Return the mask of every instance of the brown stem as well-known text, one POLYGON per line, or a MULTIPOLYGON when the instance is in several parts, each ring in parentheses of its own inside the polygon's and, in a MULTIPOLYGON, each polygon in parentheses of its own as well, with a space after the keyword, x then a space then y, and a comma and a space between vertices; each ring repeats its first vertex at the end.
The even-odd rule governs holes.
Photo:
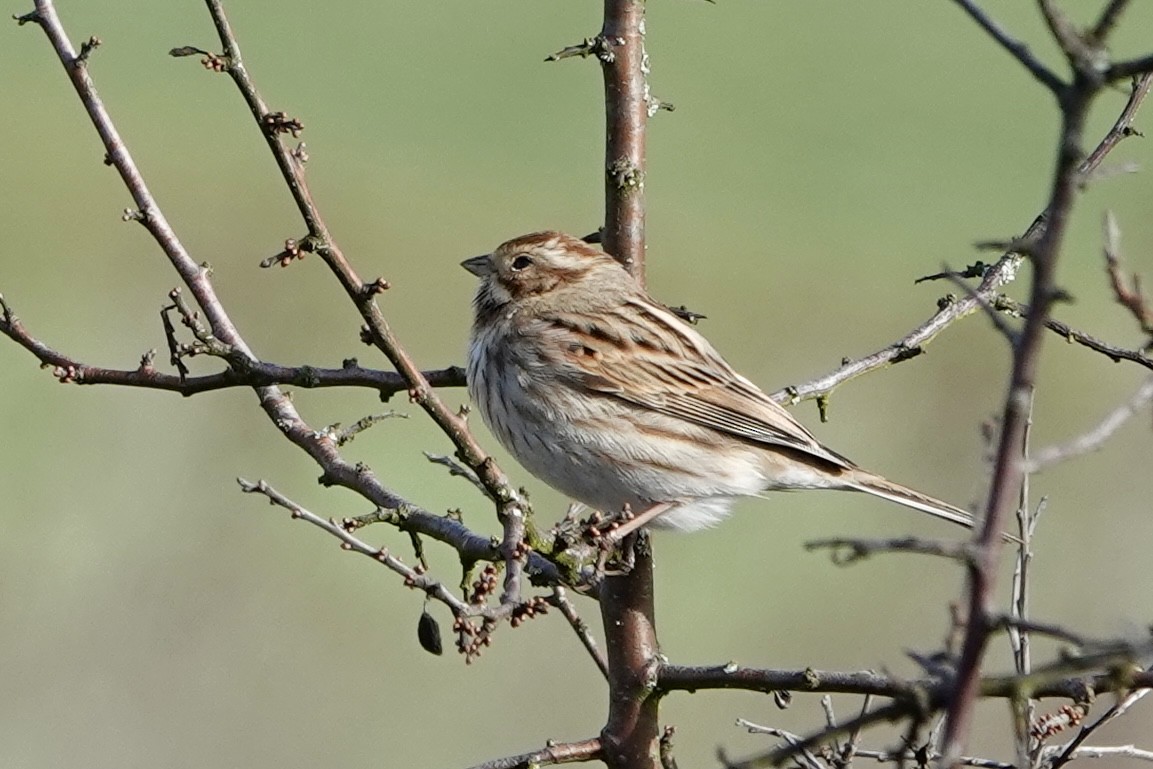
MULTIPOLYGON (((649 111, 647 76, 648 64, 644 44, 645 0, 605 0, 600 52, 605 91, 606 141, 604 248, 643 282, 645 269, 645 220, 644 189, 646 128, 649 111)), ((612 769, 658 769, 658 699, 650 697, 658 668, 652 555, 644 538, 640 536, 632 569, 626 575, 606 577, 601 589, 601 609, 607 652, 610 706, 602 737, 603 760, 612 769)))
POLYGON ((1001 429, 983 527, 977 539, 977 549, 968 570, 966 593, 967 623, 958 666, 956 690, 950 702, 942 746, 947 765, 963 752, 972 724, 973 713, 980 688, 980 666, 992 627, 990 622, 1001 544, 1001 534, 1017 504, 1026 469, 1022 448, 1029 418, 1031 395, 1035 387, 1041 347, 1050 310, 1058 295, 1055 270, 1080 176, 1077 169, 1083 160, 1081 146, 1084 123, 1089 106, 1100 85, 1079 72, 1074 84, 1057 95, 1063 117, 1053 184, 1048 206, 1045 227, 1030 256, 1033 269, 1030 310, 1013 352, 1012 373, 1002 412, 1001 429))
POLYGON ((645 0, 605 0, 602 32, 603 50, 599 55, 604 79, 606 118, 605 195, 606 208, 603 241, 605 250, 614 256, 636 276, 643 277, 645 253, 645 212, 644 195, 646 126, 649 113, 648 85, 646 77, 648 65, 644 42, 645 0))
POLYGON ((632 570, 627 575, 606 577, 601 587, 600 604, 605 636, 609 676, 609 711, 607 721, 601 735, 603 759, 610 769, 657 769, 659 760, 658 699, 652 695, 656 687, 659 663, 654 610, 652 555, 646 543, 637 546, 632 570))

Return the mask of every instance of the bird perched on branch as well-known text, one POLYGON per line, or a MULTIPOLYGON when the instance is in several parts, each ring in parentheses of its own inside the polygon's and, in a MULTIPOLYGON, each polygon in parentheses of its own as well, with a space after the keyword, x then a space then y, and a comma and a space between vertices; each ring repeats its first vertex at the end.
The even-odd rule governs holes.
POLYGON ((614 533, 616 540, 644 525, 690 531, 713 525, 726 515, 737 498, 782 490, 827 489, 865 492, 970 528, 974 519, 963 510, 862 469, 830 449, 749 380, 737 373, 701 334, 656 300, 610 255, 575 237, 557 232, 537 232, 509 240, 488 254, 466 260, 461 265, 479 279, 467 366, 468 389, 486 424, 504 447, 534 476, 566 495, 606 514, 632 514, 614 533))

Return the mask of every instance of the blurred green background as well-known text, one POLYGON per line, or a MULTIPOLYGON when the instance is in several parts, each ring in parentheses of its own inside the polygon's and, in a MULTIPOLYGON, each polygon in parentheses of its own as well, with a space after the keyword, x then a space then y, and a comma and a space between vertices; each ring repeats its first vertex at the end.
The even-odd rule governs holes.
MULTIPOLYGON (((476 664, 424 654, 415 641, 421 599, 372 562, 342 553, 330 538, 237 491, 234 477, 263 478, 325 516, 366 513, 363 500, 316 486, 317 467, 278 436, 243 389, 194 397, 110 388, 60 387, 25 351, 0 342, 0 763, 7 767, 432 767, 459 766, 597 732, 605 715, 605 686, 557 615, 503 633, 476 664)), ((1044 91, 948 2, 784 2, 667 0, 649 4, 653 93, 678 107, 652 121, 648 180, 650 284, 657 297, 709 315, 703 329, 738 368, 769 389, 804 380, 891 342, 931 313, 946 284, 912 285, 914 277, 977 260, 972 241, 1019 234, 1044 203, 1053 155, 1057 113, 1044 91)), ((381 303, 411 352, 427 368, 462 362, 473 282, 457 263, 513 235, 545 227, 587 233, 601 221, 602 81, 592 60, 542 64, 543 57, 598 30, 601 3, 507 0, 358 4, 353 8, 292 0, 247 0, 229 8, 250 68, 271 106, 304 120, 313 187, 339 241, 364 276, 384 275, 394 286, 381 303)), ((174 45, 218 46, 200 2, 59 2, 73 40, 102 37, 91 73, 161 204, 194 256, 215 266, 215 284, 257 354, 275 362, 335 366, 346 356, 384 365, 357 341, 358 318, 317 259, 266 272, 257 263, 303 232, 261 139, 228 80, 165 54, 174 45)), ((809 494, 746 501, 723 527, 694 536, 656 536, 662 649, 673 661, 916 672, 903 650, 937 648, 962 576, 951 564, 913 557, 882 557, 843 571, 800 545, 823 535, 955 534, 894 506, 854 496, 809 494)), ((90 363, 127 368, 164 339, 156 313, 177 278, 140 227, 118 220, 129 200, 39 30, 0 26, 0 290, 38 337, 90 363)), ((833 397, 830 423, 821 426, 811 402, 797 409, 823 440, 869 467, 963 505, 982 497, 988 475, 978 425, 996 413, 1005 388, 1008 350, 984 318, 972 317, 946 332, 921 359, 854 382, 833 397)), ((1100 452, 1036 477, 1032 494, 1051 498, 1039 535, 1034 590, 1036 617, 1099 636, 1135 631, 1153 617, 1147 550, 1152 538, 1149 414, 1130 423, 1100 452)), ((1127 347, 1142 343, 1133 322, 1112 303, 1103 275, 1099 233, 1102 210, 1117 212, 1129 267, 1153 278, 1153 174, 1113 174, 1081 199, 1060 274, 1077 303, 1058 308, 1067 322, 1127 347)), ((1035 407, 1036 446, 1081 433, 1135 388, 1144 372, 1049 338, 1035 407)), ((472 527, 494 530, 490 507, 420 453, 450 451, 448 442, 399 397, 412 419, 383 423, 348 448, 401 493, 435 511, 460 506, 472 527)), ((738 716, 803 732, 822 721, 815 698, 779 713, 763 696, 713 693, 670 697, 662 716, 678 727, 681 766, 710 766, 718 744, 739 756, 768 744, 732 726, 738 716)), ((316 427, 382 410, 371 392, 295 392, 296 402, 316 427)), ((1060 63, 1029 3, 987 0, 986 6, 1056 66, 1060 63)), ((987 704, 973 750, 1010 757, 1005 705, 987 704)), ((1114 49, 1123 55, 1148 51, 1153 7, 1140 3, 1125 18, 1114 49)), ((1142 741, 1153 729, 1149 708, 1140 706, 1100 741, 1142 741)), ((506 460, 549 521, 565 503, 506 460)), ((1099 137, 1125 99, 1120 90, 1097 103, 1090 135, 1099 137)), ((1106 164, 1151 163, 1148 141, 1129 140, 1106 164)), ((455 581, 452 558, 432 547, 437 572, 455 581)), ((1006 667, 1005 643, 996 643, 993 668, 1006 667)), ((842 716, 860 707, 852 697, 836 700, 842 716)), ((403 536, 369 532, 404 551, 403 536)), ((5 18, 28 4, 5 2, 5 18)))

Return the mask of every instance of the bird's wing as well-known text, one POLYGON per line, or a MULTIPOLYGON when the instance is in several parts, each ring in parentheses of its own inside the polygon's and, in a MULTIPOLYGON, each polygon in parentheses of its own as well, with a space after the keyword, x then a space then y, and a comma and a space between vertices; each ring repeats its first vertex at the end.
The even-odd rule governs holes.
POLYGON ((844 468, 855 467, 849 460, 822 446, 809 431, 755 385, 735 371, 700 334, 662 306, 646 298, 635 297, 609 314, 585 315, 569 312, 547 319, 554 349, 561 355, 561 369, 581 387, 753 443, 795 450, 844 468))

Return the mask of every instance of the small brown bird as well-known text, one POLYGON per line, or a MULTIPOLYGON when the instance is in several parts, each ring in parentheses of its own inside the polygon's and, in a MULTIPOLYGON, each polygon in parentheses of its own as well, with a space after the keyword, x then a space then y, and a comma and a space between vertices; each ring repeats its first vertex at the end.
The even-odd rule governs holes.
POLYGON ((466 260, 461 265, 479 279, 468 360, 468 389, 486 424, 502 444, 533 475, 564 494, 604 513, 634 513, 624 531, 647 525, 691 531, 714 524, 726 515, 736 498, 780 490, 829 489, 865 492, 971 528, 974 519, 965 511, 864 470, 822 444, 788 412, 730 366, 704 337, 657 301, 612 257, 579 239, 559 232, 539 232, 508 240, 491 253, 466 260))

